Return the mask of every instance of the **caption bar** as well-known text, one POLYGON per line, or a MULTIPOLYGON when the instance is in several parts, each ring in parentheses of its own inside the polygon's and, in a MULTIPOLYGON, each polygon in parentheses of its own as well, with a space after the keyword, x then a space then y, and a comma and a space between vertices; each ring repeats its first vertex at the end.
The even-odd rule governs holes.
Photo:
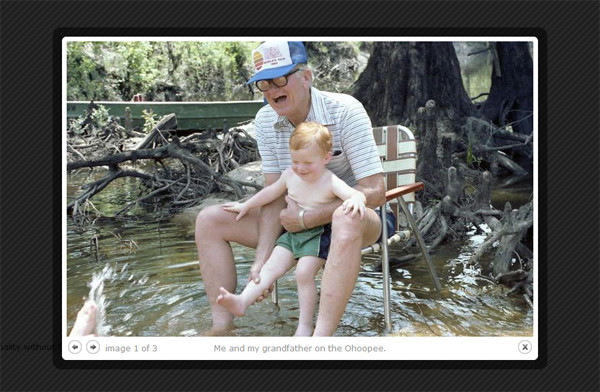
POLYGON ((113 337, 76 337, 78 338, 64 338, 62 352, 64 360, 535 360, 538 356, 537 338, 531 337, 434 337, 397 337, 349 338, 345 337, 323 338, 270 338, 266 337, 254 338, 178 337, 147 338, 113 337))

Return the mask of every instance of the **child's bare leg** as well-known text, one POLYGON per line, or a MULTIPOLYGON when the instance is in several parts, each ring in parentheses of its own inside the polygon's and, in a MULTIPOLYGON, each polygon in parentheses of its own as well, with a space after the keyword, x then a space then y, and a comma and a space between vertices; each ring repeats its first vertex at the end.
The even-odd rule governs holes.
POLYGON ((282 276, 293 267, 295 262, 292 253, 287 249, 280 246, 276 246, 271 255, 260 271, 260 281, 257 285, 255 282, 249 282, 240 295, 234 295, 221 286, 220 290, 220 294, 217 298, 216 303, 228 309, 233 315, 238 317, 243 316, 247 308, 257 300, 262 295, 265 290, 269 289, 276 279, 282 276))
POLYGON ((69 336, 84 336, 93 334, 96 327, 97 305, 92 301, 86 301, 85 303, 78 313, 76 320, 69 336))
POLYGON ((313 319, 314 311, 317 299, 317 290, 315 278, 319 270, 324 264, 326 260, 313 256, 306 256, 299 259, 296 271, 296 277, 298 288, 299 310, 299 324, 294 336, 311 336, 313 333, 313 319))

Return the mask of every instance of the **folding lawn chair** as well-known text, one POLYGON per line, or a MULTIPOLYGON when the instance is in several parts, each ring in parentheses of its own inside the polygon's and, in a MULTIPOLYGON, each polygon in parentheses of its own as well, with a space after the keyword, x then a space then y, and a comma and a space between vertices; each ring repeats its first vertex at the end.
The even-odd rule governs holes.
MULTIPOLYGON (((416 191, 424 189, 424 183, 416 182, 416 170, 417 156, 416 141, 412 132, 406 127, 399 125, 393 125, 373 128, 373 132, 382 162, 386 189, 386 199, 398 219, 399 206, 405 216, 410 228, 399 228, 399 224, 396 225, 396 231, 388 240, 368 246, 362 249, 362 255, 380 252, 381 256, 383 279, 383 292, 385 325, 387 332, 392 329, 390 306, 390 291, 389 246, 400 241, 406 241, 412 237, 416 239, 431 275, 432 281, 436 292, 441 292, 441 285, 437 273, 412 214, 416 191)), ((382 224, 382 238, 388 238, 387 225, 382 224)), ((386 209, 383 205, 379 210, 383 214, 386 209)))

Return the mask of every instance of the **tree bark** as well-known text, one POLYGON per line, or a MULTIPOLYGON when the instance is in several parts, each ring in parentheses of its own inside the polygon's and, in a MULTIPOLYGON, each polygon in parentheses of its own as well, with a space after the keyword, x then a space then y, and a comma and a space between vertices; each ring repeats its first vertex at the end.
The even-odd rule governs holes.
MULTIPOLYGON (((498 61, 494 63, 494 69, 490 93, 482 109, 482 114, 490 121, 499 127, 511 126, 513 133, 526 136, 532 135, 533 129, 533 62, 527 42, 497 42, 495 46, 498 56, 498 61)), ((532 161, 533 147, 531 145, 516 148, 509 152, 511 159, 531 173, 533 168, 532 161)), ((501 138, 499 133, 495 138, 495 144, 502 146, 509 143, 501 138)))
POLYGON ((529 50, 528 42, 499 42, 495 44, 498 55, 498 64, 494 63, 494 69, 501 68, 500 76, 494 71, 490 93, 482 111, 486 118, 501 127, 511 123, 513 131, 520 134, 529 135, 533 129, 533 84, 533 62, 529 50))
POLYGON ((417 152, 419 158, 417 164, 417 181, 421 181, 425 183, 425 187, 424 198, 438 198, 443 195, 444 187, 442 164, 437 155, 438 137, 437 123, 436 120, 438 112, 435 101, 428 101, 425 107, 419 109, 417 115, 417 131, 420 141, 418 145, 417 152))
POLYGON ((373 47, 373 51, 366 67, 354 85, 352 95, 362 102, 370 115, 374 125, 402 124, 407 125, 416 123, 418 109, 425 106, 427 101, 432 100, 436 102, 440 116, 454 122, 461 117, 477 115, 475 107, 471 102, 463 86, 458 59, 452 43, 448 42, 376 42, 373 47))

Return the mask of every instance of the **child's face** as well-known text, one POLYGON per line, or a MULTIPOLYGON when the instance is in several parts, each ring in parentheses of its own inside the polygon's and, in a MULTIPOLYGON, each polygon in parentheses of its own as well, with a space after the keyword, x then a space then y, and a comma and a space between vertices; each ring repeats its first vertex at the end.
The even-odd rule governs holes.
POLYGON ((326 169, 326 164, 330 162, 332 153, 328 152, 324 157, 322 150, 315 144, 313 144, 306 148, 298 150, 290 150, 292 161, 292 170, 302 179, 306 181, 313 181, 321 177, 321 176, 326 169))

